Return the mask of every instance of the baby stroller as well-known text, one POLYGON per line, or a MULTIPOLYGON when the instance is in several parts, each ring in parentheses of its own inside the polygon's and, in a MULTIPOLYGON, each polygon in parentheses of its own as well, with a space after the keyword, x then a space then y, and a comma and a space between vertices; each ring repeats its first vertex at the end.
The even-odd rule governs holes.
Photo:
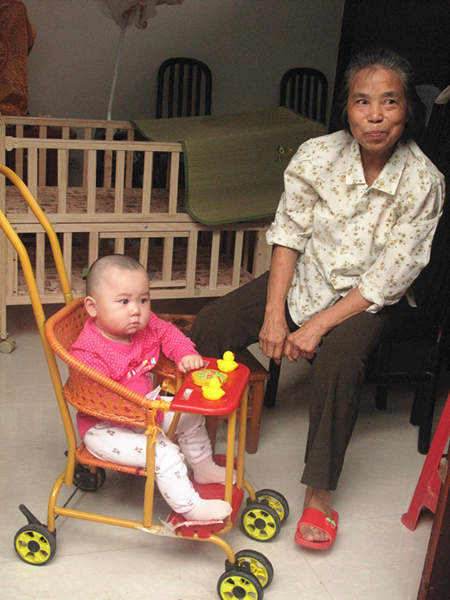
MULTIPOLYGON (((40 522, 25 505, 18 506, 29 522, 17 531, 14 540, 14 548, 19 557, 28 564, 40 566, 47 564, 56 554, 56 517, 63 516, 134 529, 153 534, 211 542, 223 549, 226 555, 225 570, 218 579, 217 592, 221 600, 229 600, 234 598, 260 600, 273 577, 273 566, 262 553, 252 550, 242 550, 235 553, 222 536, 230 530, 239 516, 241 528, 248 537, 260 541, 269 541, 277 535, 289 512, 288 503, 282 495, 271 489, 255 490, 244 478, 244 465, 249 369, 240 363, 223 384, 224 396, 219 400, 206 400, 190 374, 183 379, 168 360, 163 357, 154 370, 156 376, 172 378, 176 392, 172 402, 158 398, 150 400, 109 379, 72 357, 68 350, 80 332, 87 316, 82 299, 73 300, 58 238, 51 224, 22 180, 6 166, 0 164, 0 170, 18 189, 47 234, 66 305, 46 320, 27 250, 1 210, 0 225, 19 256, 27 285, 36 322, 40 335, 68 444, 65 468, 56 480, 49 497, 47 523, 40 522), (182 516, 172 513, 165 524, 153 523, 154 493, 154 443, 158 429, 155 419, 157 412, 167 410, 225 416, 228 425, 226 454, 214 457, 216 462, 226 467, 226 485, 213 484, 201 485, 194 483, 202 497, 224 499, 232 505, 232 514, 225 522, 203 525, 185 523, 182 516), (68 404, 88 414, 134 426, 144 427, 148 436, 146 469, 142 469, 106 462, 93 457, 82 444, 78 445, 68 404), (96 491, 102 486, 108 469, 145 477, 145 487, 142 520, 136 521, 73 509, 67 507, 74 494, 80 491, 96 491), (63 506, 57 504, 62 486, 72 486, 76 489, 63 506), (56 356, 69 366, 69 378, 63 386, 56 356), (243 504, 245 490, 249 496, 243 504), (235 440, 237 436, 237 449, 235 457, 235 440)), ((217 369, 216 359, 208 359, 210 368, 217 369)), ((169 435, 176 430, 175 419, 169 435)))

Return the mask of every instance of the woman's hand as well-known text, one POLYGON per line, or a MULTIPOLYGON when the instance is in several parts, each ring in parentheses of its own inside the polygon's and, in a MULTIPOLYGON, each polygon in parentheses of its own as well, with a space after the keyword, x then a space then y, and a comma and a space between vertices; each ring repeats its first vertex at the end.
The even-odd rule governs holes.
POLYGON ((277 364, 279 364, 284 353, 285 342, 289 332, 286 321, 284 317, 274 318, 267 314, 259 334, 259 346, 262 352, 269 358, 274 359, 277 364))
POLYGON ((318 348, 324 335, 326 335, 333 328, 347 319, 364 311, 371 305, 362 295, 356 286, 348 294, 333 305, 313 316, 307 321, 297 330, 289 335, 285 343, 284 354, 290 361, 294 361, 301 357, 308 359, 312 359, 318 348))
POLYGON ((193 370, 202 368, 205 366, 205 362, 201 356, 197 354, 193 354, 189 355, 185 355, 178 364, 178 370, 185 374, 193 370))
POLYGON ((327 332, 327 328, 322 322, 320 313, 304 323, 299 329, 288 335, 284 349, 284 354, 292 363, 300 357, 307 359, 313 358, 321 342, 323 337, 327 332))
POLYGON ((259 334, 259 346, 264 354, 269 358, 274 359, 277 364, 279 364, 284 352, 285 341, 289 333, 285 315, 285 310, 286 296, 291 283, 295 266, 298 256, 298 252, 290 248, 276 245, 273 252, 268 283, 264 321, 259 334))

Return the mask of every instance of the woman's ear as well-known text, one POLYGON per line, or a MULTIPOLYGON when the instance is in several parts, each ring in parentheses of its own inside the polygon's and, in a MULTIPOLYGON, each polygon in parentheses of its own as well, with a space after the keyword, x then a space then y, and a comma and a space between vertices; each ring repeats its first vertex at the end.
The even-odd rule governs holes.
POLYGON ((96 303, 95 299, 91 296, 87 296, 84 300, 84 305, 87 312, 89 316, 95 318, 97 314, 96 303))

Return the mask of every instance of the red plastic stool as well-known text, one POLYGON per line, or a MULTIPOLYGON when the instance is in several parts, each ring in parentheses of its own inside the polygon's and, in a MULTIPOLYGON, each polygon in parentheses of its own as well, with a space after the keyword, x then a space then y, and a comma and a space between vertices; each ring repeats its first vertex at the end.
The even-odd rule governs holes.
POLYGON ((439 475, 438 470, 444 451, 447 442, 450 436, 450 394, 449 394, 434 435, 413 496, 408 512, 404 514, 401 519, 402 523, 411 530, 415 530, 421 508, 427 508, 435 514, 437 505, 439 493, 442 481, 439 475))

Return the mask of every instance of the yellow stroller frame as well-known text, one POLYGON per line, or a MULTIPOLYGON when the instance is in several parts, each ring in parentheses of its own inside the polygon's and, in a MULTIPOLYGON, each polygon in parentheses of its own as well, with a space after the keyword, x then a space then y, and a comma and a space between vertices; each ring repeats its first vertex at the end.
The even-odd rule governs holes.
MULTIPOLYGON (((203 402, 196 391, 190 398, 185 393, 194 387, 189 375, 184 381, 177 375, 177 392, 171 403, 160 399, 149 400, 88 367, 70 355, 69 348, 80 332, 86 316, 82 299, 73 299, 58 238, 50 222, 22 180, 8 167, 0 164, 0 172, 16 186, 45 231, 49 240, 66 305, 47 320, 45 315, 28 253, 24 245, 4 214, 0 210, 0 225, 19 257, 27 286, 68 444, 66 465, 50 492, 46 526, 42 523, 23 505, 18 506, 29 522, 18 530, 14 539, 14 548, 19 557, 27 563, 40 566, 49 562, 56 553, 56 535, 55 518, 59 515, 144 531, 148 533, 212 542, 223 549, 226 554, 225 569, 217 582, 217 593, 222 600, 239 599, 262 600, 264 591, 273 579, 273 567, 265 555, 253 550, 245 550, 235 553, 221 536, 233 527, 246 490, 249 496, 240 518, 241 527, 247 536, 258 541, 269 541, 277 535, 289 512, 288 503, 282 495, 271 489, 255 490, 244 478, 244 464, 249 370, 242 364, 224 385, 225 399, 213 405, 203 402), (233 513, 225 522, 213 525, 185 526, 181 517, 173 512, 167 524, 153 524, 154 486, 154 444, 158 430, 155 418, 157 412, 167 410, 226 415, 228 422, 226 455, 214 458, 226 467, 226 485, 202 485, 202 497, 221 497, 232 505, 233 513), (148 438, 146 469, 127 467, 99 460, 89 454, 82 443, 78 447, 68 403, 85 413, 135 426, 145 427, 148 438), (76 485, 76 490, 93 491, 101 487, 105 479, 105 468, 146 476, 142 522, 71 509, 57 504, 61 487, 76 485), (69 366, 69 377, 64 387, 55 354, 69 366), (237 452, 235 458, 235 442, 236 432, 238 436, 237 452), (238 408, 241 416, 237 427, 238 408), (237 475, 233 484, 233 469, 237 475)), ((169 436, 174 433, 177 422, 175 418, 169 436)), ((158 374, 158 364, 153 371, 158 374)))

